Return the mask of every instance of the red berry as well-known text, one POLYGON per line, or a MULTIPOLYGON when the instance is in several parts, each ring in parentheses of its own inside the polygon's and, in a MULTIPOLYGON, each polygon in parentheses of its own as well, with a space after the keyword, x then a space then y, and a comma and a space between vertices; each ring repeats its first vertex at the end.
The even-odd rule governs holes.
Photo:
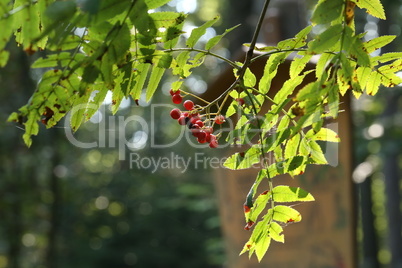
POLYGON ((172 97, 172 99, 173 103, 178 104, 180 104, 182 101, 182 97, 178 94, 174 94, 172 97))
POLYGON ((198 137, 198 136, 200 132, 200 127, 197 125, 192 125, 190 129, 191 132, 193 136, 198 137))
POLYGON ((216 119, 214 119, 216 124, 223 124, 225 121, 225 117, 223 115, 219 115, 214 118, 216 119))
POLYGON ((190 100, 186 100, 183 104, 184 108, 186 108, 188 110, 192 110, 194 107, 194 103, 190 100))
POLYGON ((205 140, 207 135, 204 131, 200 131, 198 135, 198 139, 205 140))
POLYGON ((210 137, 211 135, 211 139, 209 145, 210 148, 216 148, 218 147, 218 143, 214 134, 213 136, 211 133, 210 137))
POLYGON ((207 132, 205 132, 206 134, 206 139, 205 137, 206 142, 210 143, 212 139, 211 136, 211 134, 207 132))
POLYGON ((240 106, 244 105, 245 102, 243 98, 236 98, 236 100, 240 106))
POLYGON ((199 143, 206 143, 206 141, 205 137, 198 137, 197 140, 199 143))
POLYGON ((181 111, 179 109, 175 108, 174 110, 173 108, 170 112, 170 116, 174 119, 179 119, 181 115, 181 111))
POLYGON ((193 117, 192 116, 190 120, 192 121, 189 121, 193 124, 197 124, 195 123, 201 119, 197 116, 193 117))
POLYGON ((182 115, 181 115, 178 120, 178 123, 181 125, 186 125, 188 120, 186 116, 182 115))
POLYGON ((171 96, 175 95, 179 95, 180 93, 180 89, 179 89, 175 91, 172 90, 174 89, 170 89, 169 93, 170 93, 171 96))
POLYGON ((197 120, 194 124, 199 125, 197 126, 203 127, 204 125, 204 124, 201 120, 197 120))
POLYGON ((211 127, 206 127, 204 130, 204 132, 211 134, 213 133, 213 128, 211 127))

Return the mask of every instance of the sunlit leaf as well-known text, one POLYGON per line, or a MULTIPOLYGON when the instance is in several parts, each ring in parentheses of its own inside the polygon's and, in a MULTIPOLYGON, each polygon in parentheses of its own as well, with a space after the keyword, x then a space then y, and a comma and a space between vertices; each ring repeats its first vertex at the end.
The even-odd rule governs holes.
POLYGON ((395 35, 383 35, 385 36, 380 36, 372 39, 362 44, 367 53, 371 53, 380 48, 381 48, 386 45, 393 41, 396 37, 395 35))
POLYGON ((315 8, 312 16, 311 21, 316 24, 323 24, 332 22, 334 20, 339 18, 342 14, 342 10, 344 5, 344 1, 342 0, 320 0, 316 7, 315 8))
POLYGON ((313 196, 311 194, 304 190, 298 187, 292 187, 284 185, 279 185, 274 188, 270 194, 275 202, 304 202, 313 201, 315 200, 313 196))
POLYGON ((322 53, 329 50, 339 44, 343 30, 344 30, 342 25, 338 24, 337 24, 330 27, 322 33, 317 36, 316 37, 313 41, 309 42, 309 51, 310 51, 317 54, 322 53))
POLYGON ((275 76, 277 72, 278 67, 285 59, 289 54, 289 51, 288 53, 282 52, 284 53, 278 53, 270 56, 265 65, 264 70, 263 76, 261 78, 259 84, 259 91, 263 94, 267 94, 270 89, 272 80, 275 76))
POLYGON ((189 38, 187 39, 186 44, 187 47, 194 47, 197 41, 205 34, 206 30, 214 24, 219 20, 219 16, 218 16, 213 19, 208 21, 201 26, 194 29, 192 31, 189 38))
POLYGON ((280 222, 287 223, 296 222, 300 222, 302 218, 301 214, 296 210, 290 207, 281 205, 277 205, 272 209, 273 211, 273 220, 280 222))
POLYGON ((383 6, 380 1, 381 0, 351 0, 356 3, 356 4, 359 8, 366 9, 368 14, 381 19, 386 19, 386 18, 383 6))
POLYGON ((151 99, 155 92, 158 86, 165 71, 165 69, 157 66, 153 66, 149 80, 146 93, 146 101, 148 101, 151 99))
POLYGON ((205 49, 208 50, 212 49, 213 47, 217 45, 224 36, 239 26, 241 25, 237 25, 233 27, 226 30, 225 31, 223 34, 215 36, 208 40, 208 41, 205 46, 205 49))
POLYGON ((282 226, 281 226, 276 222, 272 222, 269 224, 268 231, 268 235, 274 240, 278 242, 280 242, 284 243, 284 234, 282 234, 283 230, 282 226))
POLYGON ((304 52, 298 52, 297 56, 295 57, 291 63, 289 72, 290 74, 290 78, 293 79, 297 77, 305 68, 310 59, 311 59, 312 55, 309 55, 304 52))
POLYGON ((306 134, 306 138, 309 138, 313 140, 325 141, 332 142, 340 142, 340 139, 337 133, 331 129, 327 128, 319 128, 321 129, 317 132, 316 132, 312 129, 307 132, 306 134))

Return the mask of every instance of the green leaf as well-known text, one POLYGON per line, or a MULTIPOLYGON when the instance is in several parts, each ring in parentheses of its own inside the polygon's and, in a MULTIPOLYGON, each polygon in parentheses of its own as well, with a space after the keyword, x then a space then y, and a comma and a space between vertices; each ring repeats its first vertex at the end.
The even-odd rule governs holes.
POLYGON ((291 158, 271 164, 262 175, 272 178, 278 175, 283 174, 289 173, 292 176, 296 175, 300 175, 301 172, 304 172, 304 169, 306 165, 306 162, 307 158, 303 156, 299 155, 298 155, 291 158))
POLYGON ((353 58, 357 59, 357 63, 362 66, 370 66, 370 59, 364 47, 362 42, 359 38, 358 36, 354 35, 354 31, 348 26, 346 26, 345 29, 343 37, 343 43, 342 48, 353 58))
POLYGON ((322 33, 315 37, 315 39, 310 42, 309 43, 309 51, 316 54, 319 54, 329 50, 334 47, 338 45, 341 39, 342 38, 340 38, 343 32, 343 27, 340 23, 335 25, 331 26, 326 30, 322 33))
POLYGON ((187 64, 187 62, 190 57, 190 51, 184 51, 180 53, 179 53, 177 57, 176 58, 172 60, 172 69, 173 75, 178 75, 183 78, 185 78, 190 75, 190 72, 186 71, 185 72, 185 67, 187 64))
POLYGON ((151 99, 154 94, 165 71, 165 69, 157 66, 153 66, 149 80, 146 93, 146 100, 147 102, 151 99))
POLYGON ((136 74, 134 79, 132 83, 134 84, 129 94, 131 95, 134 100, 138 100, 140 98, 142 90, 143 90, 147 76, 148 76, 148 72, 151 66, 151 64, 147 63, 140 63, 140 64, 136 66, 136 74))
MULTIPOLYGON (((266 242, 265 238, 268 237, 268 230, 267 226, 268 222, 272 219, 271 215, 268 214, 263 217, 263 220, 259 221, 256 225, 249 240, 248 241, 245 245, 243 249, 240 253, 240 255, 248 251, 249 251, 249 258, 256 250, 257 244, 260 249, 258 250, 261 250, 260 254, 265 254, 263 251, 263 246, 266 242)), ((265 252, 268 248, 266 246, 265 252)))
POLYGON ((296 54, 302 57, 297 57, 293 58, 293 61, 291 62, 290 69, 289 74, 290 72, 290 78, 293 79, 297 77, 305 68, 307 64, 310 60, 312 56, 313 55, 305 55, 307 54, 303 51, 304 52, 299 52, 296 54))
POLYGON ((340 101, 339 96, 339 88, 337 84, 333 84, 329 89, 328 94, 328 116, 335 118, 337 118, 339 110, 339 105, 340 101))
POLYGON ((116 85, 113 89, 111 109, 113 115, 116 114, 122 101, 125 96, 126 95, 122 86, 126 79, 126 72, 122 71, 116 78, 116 85))
POLYGON ((256 84, 257 79, 256 79, 255 75, 251 72, 249 68, 247 68, 244 75, 244 86, 251 88, 253 88, 256 84))
POLYGON ((312 129, 307 132, 305 136, 307 138, 311 139, 315 141, 319 140, 320 141, 336 142, 340 142, 340 139, 337 133, 334 131, 330 129, 326 128, 322 128, 317 132, 316 132, 312 129))
POLYGON ((293 38, 288 39, 281 41, 277 44, 277 48, 282 49, 294 49, 299 48, 305 45, 308 33, 312 30, 312 26, 307 26, 307 27, 303 29, 293 38))
POLYGON ((245 153, 236 153, 227 158, 225 162, 224 161, 224 166, 229 169, 236 170, 249 168, 260 161, 261 149, 258 149, 259 145, 257 144, 248 149, 245 153))
POLYGON ((92 92, 97 92, 95 96, 88 106, 85 114, 85 121, 89 120, 98 110, 99 108, 102 104, 108 92, 109 91, 107 87, 105 87, 102 85, 95 85, 94 87, 94 91, 92 92))
POLYGON ((378 67, 378 72, 382 74, 386 74, 395 73, 402 70, 402 59, 399 59, 389 64, 382 66, 379 69, 378 67))
POLYGON ((58 54, 53 54, 49 55, 45 58, 40 58, 35 61, 32 65, 31 67, 34 68, 47 68, 60 66, 61 67, 65 67, 71 64, 79 61, 85 58, 84 54, 79 54, 71 55, 71 53, 67 52, 62 52, 58 54))
POLYGON ((172 0, 145 0, 145 2, 148 8, 150 9, 154 9, 164 5, 171 1, 172 0))
POLYGON ((372 73, 371 68, 365 67, 358 67, 355 72, 356 73, 356 77, 357 79, 360 84, 361 89, 363 89, 365 88, 372 73))
POLYGON ((272 222, 269 224, 268 231, 268 235, 274 240, 278 242, 280 242, 284 243, 284 235, 282 234, 283 230, 283 228, 276 222, 272 222))
POLYGON ((9 52, 4 50, 0 50, 0 68, 4 67, 7 63, 9 58, 10 53, 9 52))
MULTIPOLYGON (((275 50, 279 49, 275 46, 270 46, 258 47, 256 44, 255 49, 256 51, 263 52, 270 52, 274 50, 275 50)), ((244 43, 243 46, 248 47, 252 46, 251 45, 250 43, 244 43)))
POLYGON ((77 5, 76 5, 75 1, 69 0, 67 1, 56 1, 49 5, 45 12, 45 15, 52 20, 60 22, 60 21, 67 20, 72 17, 75 13, 77 9, 77 5))
POLYGON ((323 165, 328 164, 328 163, 323 153, 321 148, 318 144, 318 143, 312 140, 308 141, 303 140, 301 143, 300 150, 301 151, 303 155, 307 155, 311 158, 314 163, 314 164, 323 165))
POLYGON ((267 193, 267 192, 268 191, 264 192, 257 197, 252 207, 251 208, 249 216, 247 222, 249 221, 256 222, 258 218, 258 217, 265 208, 266 208, 268 200, 270 199, 270 197, 267 193))
POLYGON ((287 141, 284 154, 285 159, 290 158, 296 155, 298 150, 298 148, 300 141, 300 134, 298 133, 295 135, 287 141))
POLYGON ((389 53, 385 53, 379 56, 372 57, 371 60, 373 62, 379 62, 384 63, 386 62, 395 60, 400 59, 402 58, 402 52, 391 52, 389 53))
POLYGON ((71 112, 70 124, 71 128, 73 131, 77 131, 78 129, 81 125, 85 118, 85 114, 87 109, 87 105, 90 95, 91 94, 85 94, 80 97, 76 98, 73 104, 73 108, 71 112))
POLYGON ((261 238, 255 246, 255 253, 259 262, 260 262, 266 253, 270 245, 271 239, 272 238, 267 235, 263 235, 261 238))
POLYGON ((215 36, 208 40, 208 41, 205 46, 205 50, 209 50, 211 49, 218 44, 223 37, 230 32, 236 28, 240 26, 240 24, 226 30, 225 31, 223 34, 215 36))
POLYGON ((91 84, 95 82, 98 77, 100 73, 99 69, 94 65, 89 65, 85 67, 84 70, 82 77, 82 81, 86 83, 91 84))
POLYGON ((120 27, 114 31, 112 32, 116 34, 109 34, 107 40, 106 38, 106 42, 110 42, 108 48, 108 52, 110 55, 111 60, 116 63, 118 63, 124 59, 126 54, 129 52, 131 40, 131 35, 128 24, 126 23, 125 23, 121 25, 116 25, 120 27))
POLYGON ((205 33, 207 29, 217 22, 218 19, 219 21, 219 16, 216 16, 215 18, 209 21, 208 21, 201 26, 192 30, 190 36, 186 42, 186 46, 191 48, 194 47, 197 42, 205 33))
POLYGON ((381 0, 351 0, 356 3, 356 4, 359 8, 366 9, 368 14, 378 18, 383 19, 385 20, 386 18, 383 6, 380 1, 381 0))
POLYGON ((370 95, 375 95, 377 92, 380 86, 381 82, 381 74, 377 73, 379 72, 373 71, 375 72, 372 72, 367 82, 366 91, 367 94, 370 95))
POLYGON ((171 89, 175 92, 179 89, 180 89, 183 83, 183 80, 178 80, 180 81, 176 81, 171 84, 171 89))
POLYGON ((298 187, 293 187, 282 185, 274 187, 274 188, 271 193, 272 197, 275 202, 304 202, 313 201, 315 200, 313 196, 311 194, 304 190, 298 187))
POLYGON ((325 53, 321 55, 317 63, 316 68, 316 77, 317 79, 321 79, 323 75, 324 72, 328 66, 328 65, 332 60, 335 56, 335 55, 329 53, 325 53))
POLYGON ((342 14, 343 7, 344 5, 344 1, 342 0, 320 0, 316 7, 315 8, 312 16, 311 21, 316 24, 324 24, 329 23, 339 18, 342 14))
POLYGON ((374 76, 376 77, 371 80, 371 76, 368 83, 373 82, 374 85, 367 85, 367 91, 371 93, 369 94, 374 94, 376 93, 378 89, 377 87, 378 83, 377 78, 378 80, 378 76, 380 76, 382 84, 387 87, 392 87, 402 83, 402 78, 395 73, 401 70, 402 70, 402 59, 399 59, 387 65, 382 66, 372 73, 377 72, 374 76))
POLYGON ((25 132, 23 135, 23 139, 28 148, 29 147, 32 145, 32 140, 31 136, 36 135, 37 135, 39 131, 39 127, 38 122, 40 119, 40 115, 37 110, 34 109, 30 111, 27 117, 28 117, 28 119, 24 124, 25 128, 25 132))
POLYGON ((225 114, 227 118, 231 116, 237 112, 239 107, 238 104, 239 103, 235 100, 233 100, 227 109, 226 114, 225 114))
POLYGON ((80 10, 84 12, 88 12, 89 14, 93 15, 97 14, 100 8, 101 1, 95 0, 80 0, 79 4, 80 10))
POLYGON ((278 53, 270 56, 265 65, 264 70, 263 76, 261 78, 259 84, 259 91, 263 94, 267 94, 270 89, 272 81, 272 80, 276 75, 278 68, 278 67, 285 59, 289 54, 289 51, 288 53, 282 52, 283 53, 278 53))
POLYGON ((395 35, 383 35, 385 36, 380 36, 372 39, 362 44, 366 52, 370 54, 371 53, 378 49, 383 47, 393 41, 396 37, 395 35))
POLYGON ((275 103, 279 103, 283 101, 284 99, 288 98, 289 95, 293 93, 293 92, 296 88, 298 86, 303 82, 305 76, 313 70, 308 71, 310 72, 305 72, 303 75, 297 76, 292 79, 287 80, 283 85, 282 87, 276 94, 273 101, 275 103))
POLYGON ((296 210, 288 206, 278 205, 273 208, 272 216, 273 214, 273 220, 280 222, 287 223, 296 222, 300 222, 302 218, 301 214, 296 210))
POLYGON ((227 137, 227 141, 233 144, 250 144, 250 142, 255 135, 261 131, 259 128, 258 120, 262 121, 262 119, 257 118, 252 114, 245 114, 240 117, 240 118, 237 123, 235 129, 231 131, 227 137))

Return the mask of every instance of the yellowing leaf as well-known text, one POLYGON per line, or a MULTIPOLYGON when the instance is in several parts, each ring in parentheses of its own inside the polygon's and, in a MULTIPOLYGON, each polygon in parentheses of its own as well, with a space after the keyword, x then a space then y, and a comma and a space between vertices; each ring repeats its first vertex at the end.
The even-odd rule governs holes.
POLYGON ((327 141, 330 142, 340 142, 340 139, 337 133, 334 131, 330 129, 326 128, 322 128, 317 132, 315 134, 313 129, 309 130, 306 134, 306 138, 309 138, 313 140, 327 141))
POLYGON ((285 149, 285 153, 284 155, 285 159, 290 158, 296 155, 300 141, 300 135, 298 132, 297 134, 292 137, 292 138, 287 141, 285 149))
POLYGON ((290 78, 293 79, 301 73, 305 68, 310 59, 311 59, 312 55, 305 55, 305 53, 304 52, 300 52, 296 55, 298 55, 301 57, 296 56, 291 63, 289 72, 290 74, 290 78))
POLYGON ((377 92, 381 83, 381 74, 376 71, 373 71, 368 79, 366 89, 366 93, 369 95, 375 95, 377 92))
POLYGON ((272 191, 271 195, 274 201, 277 202, 302 202, 313 201, 315 200, 313 196, 311 194, 304 190, 298 187, 293 187, 282 185, 280 185, 275 187, 272 191))
POLYGON ((255 253, 259 262, 260 262, 266 253, 270 245, 271 239, 268 235, 264 235, 259 241, 256 245, 255 248, 255 253))
POLYGON ((381 0, 353 0, 359 8, 366 9, 368 14, 381 19, 386 19, 386 17, 383 6, 380 1, 381 0))
POLYGON ((297 222, 300 222, 302 218, 301 214, 296 210, 290 207, 281 205, 278 205, 273 208, 272 216, 273 214, 273 220, 280 222, 287 223, 297 222))
POLYGON ((283 228, 276 222, 272 222, 269 224, 268 231, 268 235, 274 240, 278 242, 280 242, 284 243, 284 235, 282 234, 283 230, 283 228))
POLYGON ((367 53, 371 53, 380 48, 381 48, 386 45, 393 41, 396 37, 397 36, 391 35, 386 35, 378 37, 377 37, 370 40, 362 44, 367 53))

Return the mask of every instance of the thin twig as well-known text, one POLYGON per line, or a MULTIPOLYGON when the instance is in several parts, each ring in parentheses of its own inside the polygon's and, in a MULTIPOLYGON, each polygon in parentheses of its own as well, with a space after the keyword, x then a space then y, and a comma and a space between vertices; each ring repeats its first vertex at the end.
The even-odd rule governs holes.
POLYGON ((268 7, 270 2, 270 0, 265 0, 265 2, 256 27, 250 45, 248 52, 247 50, 246 58, 244 62, 243 67, 240 72, 239 76, 242 77, 244 74, 250 63, 253 56, 255 47, 259 33, 260 33, 261 29, 265 16, 268 7))
POLYGON ((172 49, 162 50, 162 52, 176 52, 183 51, 198 52, 206 54, 204 55, 209 55, 224 61, 233 67, 233 68, 240 69, 241 67, 234 62, 226 58, 215 53, 211 52, 207 50, 198 49, 192 48, 170 48, 172 49))

